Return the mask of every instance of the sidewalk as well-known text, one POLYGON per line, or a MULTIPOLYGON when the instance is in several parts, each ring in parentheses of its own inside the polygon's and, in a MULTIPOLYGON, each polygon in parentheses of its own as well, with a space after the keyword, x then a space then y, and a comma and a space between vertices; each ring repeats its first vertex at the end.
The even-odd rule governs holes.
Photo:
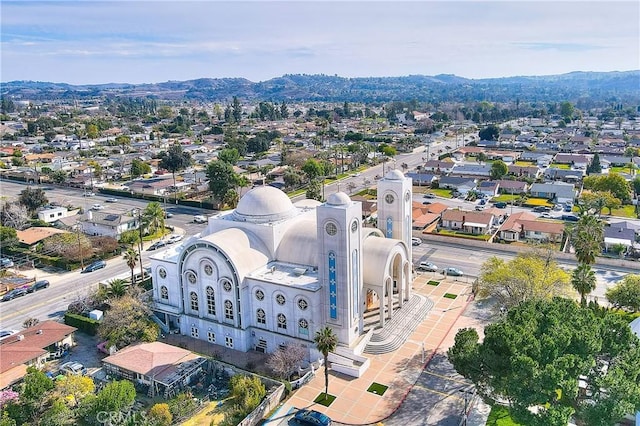
MULTIPOLYGON (((470 285, 449 279, 443 280, 436 286, 427 284, 435 274, 424 274, 417 277, 413 284, 415 292, 430 297, 434 302, 434 307, 412 334, 404 345, 394 352, 381 355, 368 355, 371 365, 361 378, 354 378, 331 372, 329 380, 329 394, 337 397, 329 407, 314 403, 314 399, 324 391, 324 374, 319 374, 310 382, 294 393, 279 412, 286 413, 291 407, 302 408, 310 408, 327 414, 336 424, 357 425, 374 425, 379 422, 384 422, 405 400, 431 358, 437 351, 441 353, 453 344, 457 330, 464 327, 483 327, 484 320, 463 315, 472 298, 470 285), (389 386, 382 396, 366 391, 373 382, 389 386)), ((472 408, 473 424, 483 425, 486 420, 485 414, 472 408)), ((419 409, 426 410, 432 407, 415 407, 419 409)))

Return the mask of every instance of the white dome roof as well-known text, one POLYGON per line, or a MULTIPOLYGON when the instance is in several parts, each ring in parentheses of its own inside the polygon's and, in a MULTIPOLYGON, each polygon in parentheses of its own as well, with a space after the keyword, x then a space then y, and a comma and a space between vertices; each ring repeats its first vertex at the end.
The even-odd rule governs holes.
POLYGON ((385 176, 386 179, 393 180, 404 180, 405 176, 402 172, 396 169, 392 169, 394 170, 389 171, 385 176))
POLYGON ((269 186, 262 186, 251 190, 241 198, 234 213, 234 220, 256 223, 265 223, 283 220, 295 216, 296 210, 288 196, 279 189, 269 186))
POLYGON ((352 202, 350 198, 346 193, 342 192, 337 192, 330 195, 327 200, 327 204, 336 206, 343 205, 348 205, 352 202))

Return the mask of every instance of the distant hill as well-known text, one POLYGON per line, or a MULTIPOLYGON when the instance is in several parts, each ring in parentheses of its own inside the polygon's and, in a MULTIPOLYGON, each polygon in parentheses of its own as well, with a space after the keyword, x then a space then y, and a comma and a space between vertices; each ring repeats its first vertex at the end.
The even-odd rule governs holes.
POLYGON ((560 75, 542 76, 523 76, 487 79, 469 79, 453 75, 386 77, 368 77, 350 78, 322 75, 286 75, 261 82, 254 82, 241 78, 206 78, 184 81, 172 81, 150 84, 121 84, 73 85, 62 83, 23 81, 13 81, 2 84, 2 95, 19 99, 42 100, 76 100, 107 97, 146 97, 164 100, 193 100, 227 102, 235 95, 244 100, 292 101, 359 102, 381 102, 415 100, 423 102, 474 101, 507 102, 511 101, 532 102, 582 101, 593 104, 617 102, 640 104, 640 70, 620 72, 574 72, 560 75))

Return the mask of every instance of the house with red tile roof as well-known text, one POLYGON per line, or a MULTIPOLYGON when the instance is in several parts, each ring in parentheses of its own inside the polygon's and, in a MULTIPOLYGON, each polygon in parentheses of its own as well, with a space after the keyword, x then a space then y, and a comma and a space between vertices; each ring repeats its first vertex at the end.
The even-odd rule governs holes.
POLYGON ((455 209, 449 209, 443 212, 442 217, 441 228, 443 229, 460 231, 475 235, 479 235, 488 234, 494 224, 495 219, 494 215, 485 211, 479 212, 455 209))

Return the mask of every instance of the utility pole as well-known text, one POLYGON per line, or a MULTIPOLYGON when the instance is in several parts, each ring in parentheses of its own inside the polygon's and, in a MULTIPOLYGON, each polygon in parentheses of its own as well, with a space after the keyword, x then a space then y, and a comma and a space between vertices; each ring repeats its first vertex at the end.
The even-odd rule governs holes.
POLYGON ((140 266, 140 272, 141 276, 140 281, 144 281, 144 271, 142 261, 143 234, 142 224, 141 209, 134 209, 132 213, 136 215, 138 220, 138 227, 139 235, 138 250, 140 266))

